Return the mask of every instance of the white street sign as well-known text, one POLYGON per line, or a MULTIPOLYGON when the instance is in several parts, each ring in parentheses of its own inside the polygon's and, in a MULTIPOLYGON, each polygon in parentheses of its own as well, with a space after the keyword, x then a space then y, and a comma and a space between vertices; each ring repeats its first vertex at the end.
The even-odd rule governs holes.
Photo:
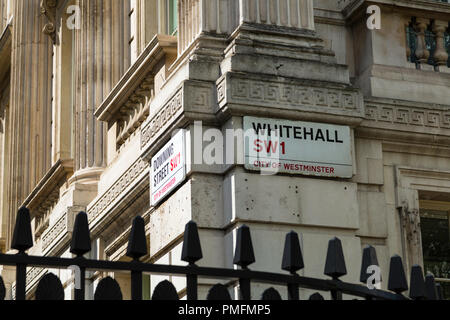
POLYGON ((161 201, 174 189, 186 179, 186 173, 185 130, 179 130, 175 136, 152 158, 151 162, 150 187, 151 205, 156 206, 161 201))
POLYGON ((249 117, 244 117, 245 145, 245 169, 271 173, 286 173, 330 177, 351 178, 353 174, 353 165, 350 128, 346 126, 283 120, 249 117))

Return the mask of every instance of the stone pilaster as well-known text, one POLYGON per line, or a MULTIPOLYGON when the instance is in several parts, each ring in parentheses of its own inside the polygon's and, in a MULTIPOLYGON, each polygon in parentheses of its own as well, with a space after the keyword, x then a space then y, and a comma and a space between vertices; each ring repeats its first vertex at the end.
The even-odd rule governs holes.
POLYGON ((267 30, 271 25, 279 27, 294 28, 313 31, 315 28, 314 23, 313 0, 179 0, 178 4, 179 16, 179 53, 183 53, 201 34, 208 35, 230 35, 242 24, 260 25, 262 28, 267 30))
POLYGON ((18 206, 20 205, 49 169, 51 165, 51 125, 52 113, 51 106, 52 50, 50 37, 42 33, 46 18, 40 14, 40 0, 18 0, 13 2, 14 6, 13 11, 14 15, 12 39, 11 84, 12 91, 10 97, 10 118, 7 125, 9 138, 8 168, 9 177, 5 193, 4 212, 9 213, 9 230, 7 240, 7 248, 9 248, 12 230, 18 206))
POLYGON ((240 0, 240 10, 239 15, 240 23, 254 23, 307 29, 310 30, 314 30, 314 24, 313 1, 309 0, 277 0, 273 1, 269 0, 240 0))
POLYGON ((81 11, 81 29, 76 32, 76 96, 75 151, 75 173, 71 181, 76 181, 84 183, 96 183, 106 164, 106 141, 107 129, 105 124, 97 120, 94 115, 95 110, 117 82, 128 67, 130 62, 130 53, 128 49, 129 28, 125 22, 128 16, 129 5, 128 1, 104 0, 79 0, 81 11))

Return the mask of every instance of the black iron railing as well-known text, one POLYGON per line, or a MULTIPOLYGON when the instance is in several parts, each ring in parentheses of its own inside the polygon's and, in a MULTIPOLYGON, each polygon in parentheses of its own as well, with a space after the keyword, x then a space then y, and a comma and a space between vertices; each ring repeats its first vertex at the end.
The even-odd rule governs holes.
MULTIPOLYGON (((186 225, 181 259, 189 264, 185 266, 178 266, 143 263, 139 260, 147 254, 147 244, 143 218, 134 218, 126 255, 134 260, 130 262, 121 262, 92 260, 82 257, 91 250, 91 242, 87 214, 82 212, 76 216, 70 250, 76 258, 44 257, 29 256, 25 252, 33 246, 29 211, 23 207, 18 213, 11 247, 19 252, 14 255, 0 254, 0 265, 16 266, 16 300, 26 300, 26 267, 33 267, 56 269, 68 269, 76 266, 79 272, 77 276, 81 287, 75 290, 75 300, 85 300, 85 279, 86 271, 126 271, 131 273, 131 296, 133 300, 142 300, 142 273, 185 276, 187 281, 186 295, 188 300, 198 300, 198 278, 227 279, 239 281, 240 300, 251 300, 251 283, 260 283, 286 286, 289 300, 299 300, 299 289, 303 288, 331 293, 332 300, 341 300, 344 294, 371 300, 443 299, 442 292, 430 273, 424 278, 421 266, 416 265, 412 267, 409 294, 409 298, 402 294, 408 290, 408 286, 401 257, 397 256, 391 257, 388 284, 389 291, 369 289, 367 285, 362 285, 343 282, 338 279, 347 274, 346 266, 341 242, 337 237, 329 241, 324 273, 332 279, 321 279, 298 276, 297 272, 305 267, 297 233, 287 233, 281 267, 287 273, 277 273, 253 271, 248 267, 255 262, 255 257, 249 228, 245 225, 238 229, 233 264, 240 266, 239 270, 234 269, 202 267, 195 265, 203 257, 197 225, 192 221, 186 225)), ((48 273, 39 282, 35 294, 36 300, 64 300, 64 292, 61 282, 55 275, 48 273)), ((120 287, 114 279, 108 277, 100 280, 94 295, 94 300, 122 300, 122 293, 120 287)), ((164 281, 157 285, 152 295, 152 300, 175 300, 179 298, 176 290, 172 283, 164 281)), ((360 281, 365 284, 370 276, 366 271, 369 266, 378 265, 375 249, 368 245, 363 251, 360 281)), ((218 284, 210 289, 207 300, 232 300, 226 285, 218 284)), ((281 295, 274 288, 269 288, 262 295, 262 300, 281 300, 281 295)), ((5 287, 0 276, 0 300, 5 299, 5 287)), ((311 296, 309 300, 324 300, 323 295, 318 292, 311 296)))

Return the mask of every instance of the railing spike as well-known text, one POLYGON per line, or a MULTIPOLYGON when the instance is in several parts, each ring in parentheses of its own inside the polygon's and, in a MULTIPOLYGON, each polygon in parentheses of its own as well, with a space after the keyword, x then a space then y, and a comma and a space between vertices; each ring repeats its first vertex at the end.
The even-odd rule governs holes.
POLYGON ((34 246, 33 245, 33 240, 31 228, 31 224, 30 213, 28 209, 23 207, 18 210, 13 236, 11 247, 13 249, 15 249, 22 253, 34 246))
POLYGON ((398 255, 394 255, 390 261, 390 265, 388 285, 388 289, 398 294, 400 294, 405 291, 408 290, 408 286, 404 269, 401 257, 398 255))
POLYGON ((324 274, 336 279, 347 274, 347 272, 343 250, 341 240, 335 237, 329 241, 325 266, 324 274))
POLYGON ((312 294, 309 299, 309 300, 316 301, 320 301, 325 300, 323 296, 319 293, 317 292, 313 294, 312 294))
POLYGON ((210 301, 230 301, 232 300, 230 295, 226 286, 222 284, 215 284, 209 291, 207 296, 207 300, 210 301))
POLYGON ((409 297, 412 299, 417 300, 424 299, 425 297, 425 282, 423 274, 422 267, 419 265, 414 265, 411 270, 410 283, 410 290, 409 297))
POLYGON ((254 253, 251 236, 249 226, 243 225, 237 230, 237 234, 235 254, 233 262, 236 265, 238 265, 245 269, 251 264, 255 262, 255 258, 254 253))
POLYGON ((426 298, 429 300, 437 300, 437 291, 433 274, 429 273, 428 272, 425 278, 425 286, 426 298))
POLYGON ((36 289, 35 296, 36 300, 41 301, 63 301, 65 296, 64 290, 61 282, 59 278, 55 275, 51 273, 48 273, 40 280, 36 289))
POLYGON ((99 301, 118 301, 123 300, 123 297, 120 286, 119 286, 118 282, 110 277, 105 277, 107 278, 102 279, 98 284, 94 294, 94 300, 99 301))
POLYGON ((134 259, 134 260, 138 260, 147 254, 147 242, 145 232, 145 223, 142 217, 138 216, 133 220, 132 227, 129 238, 128 246, 126 255, 134 259))
POLYGON ((84 212, 80 212, 76 217, 74 225, 71 244, 70 248, 70 252, 80 257, 87 253, 91 251, 91 243, 89 227, 87 214, 84 212))
POLYGON ((191 220, 186 226, 185 229, 181 260, 190 263, 188 264, 193 264, 199 260, 203 258, 197 224, 191 220))
MULTIPOLYGON (((362 262, 361 270, 360 275, 360 282, 365 284, 370 276, 371 276, 371 274, 367 272, 369 267, 374 265, 375 266, 379 266, 378 260, 377 258, 376 249, 372 246, 368 245, 363 249, 362 262)), ((380 275, 380 279, 381 281, 381 277, 380 275)))
POLYGON ((290 272, 293 274, 300 270, 304 268, 304 263, 301 250, 298 234, 292 231, 286 235, 285 245, 284 250, 282 262, 282 269, 290 272))
POLYGON ((282 300, 282 298, 278 291, 272 287, 264 291, 261 297, 261 300, 266 301, 278 301, 282 300))

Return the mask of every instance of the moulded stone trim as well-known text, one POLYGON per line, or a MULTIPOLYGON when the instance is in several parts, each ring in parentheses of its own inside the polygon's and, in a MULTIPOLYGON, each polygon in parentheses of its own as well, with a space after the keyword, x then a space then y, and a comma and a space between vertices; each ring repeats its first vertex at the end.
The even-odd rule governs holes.
POLYGON ((147 162, 140 158, 138 158, 136 162, 127 170, 125 172, 104 194, 97 198, 93 205, 88 208, 88 214, 89 222, 91 223, 96 220, 97 220, 106 213, 108 208, 113 204, 118 197, 120 195, 129 187, 134 184, 137 178, 141 176, 145 171, 149 167, 147 162))
POLYGON ((414 107, 409 108, 404 106, 381 104, 383 103, 376 103, 368 102, 366 105, 366 119, 376 122, 382 122, 394 124, 403 124, 407 126, 415 126, 450 129, 450 110, 434 109, 429 109, 414 107))
POLYGON ((364 109, 362 96, 357 89, 346 87, 335 87, 329 84, 328 88, 322 87, 317 84, 310 85, 304 82, 295 82, 289 79, 279 81, 267 79, 251 79, 247 78, 243 79, 239 74, 229 73, 219 80, 217 86, 217 92, 219 107, 222 108, 228 104, 232 104, 258 106, 273 107, 285 109, 308 111, 359 117, 364 117, 364 109))
POLYGON ((146 123, 142 130, 141 135, 141 147, 144 148, 167 123, 168 123, 170 119, 178 113, 178 111, 182 109, 183 103, 183 95, 182 88, 180 88, 165 105, 161 108, 159 112, 152 117, 150 121, 146 123))
POLYGON ((189 80, 184 82, 171 98, 149 119, 143 126, 141 134, 141 149, 145 150, 147 146, 156 141, 169 125, 173 123, 183 112, 188 112, 200 114, 208 114, 213 115, 217 104, 215 95, 216 88, 214 83, 210 82, 206 82, 189 80))

